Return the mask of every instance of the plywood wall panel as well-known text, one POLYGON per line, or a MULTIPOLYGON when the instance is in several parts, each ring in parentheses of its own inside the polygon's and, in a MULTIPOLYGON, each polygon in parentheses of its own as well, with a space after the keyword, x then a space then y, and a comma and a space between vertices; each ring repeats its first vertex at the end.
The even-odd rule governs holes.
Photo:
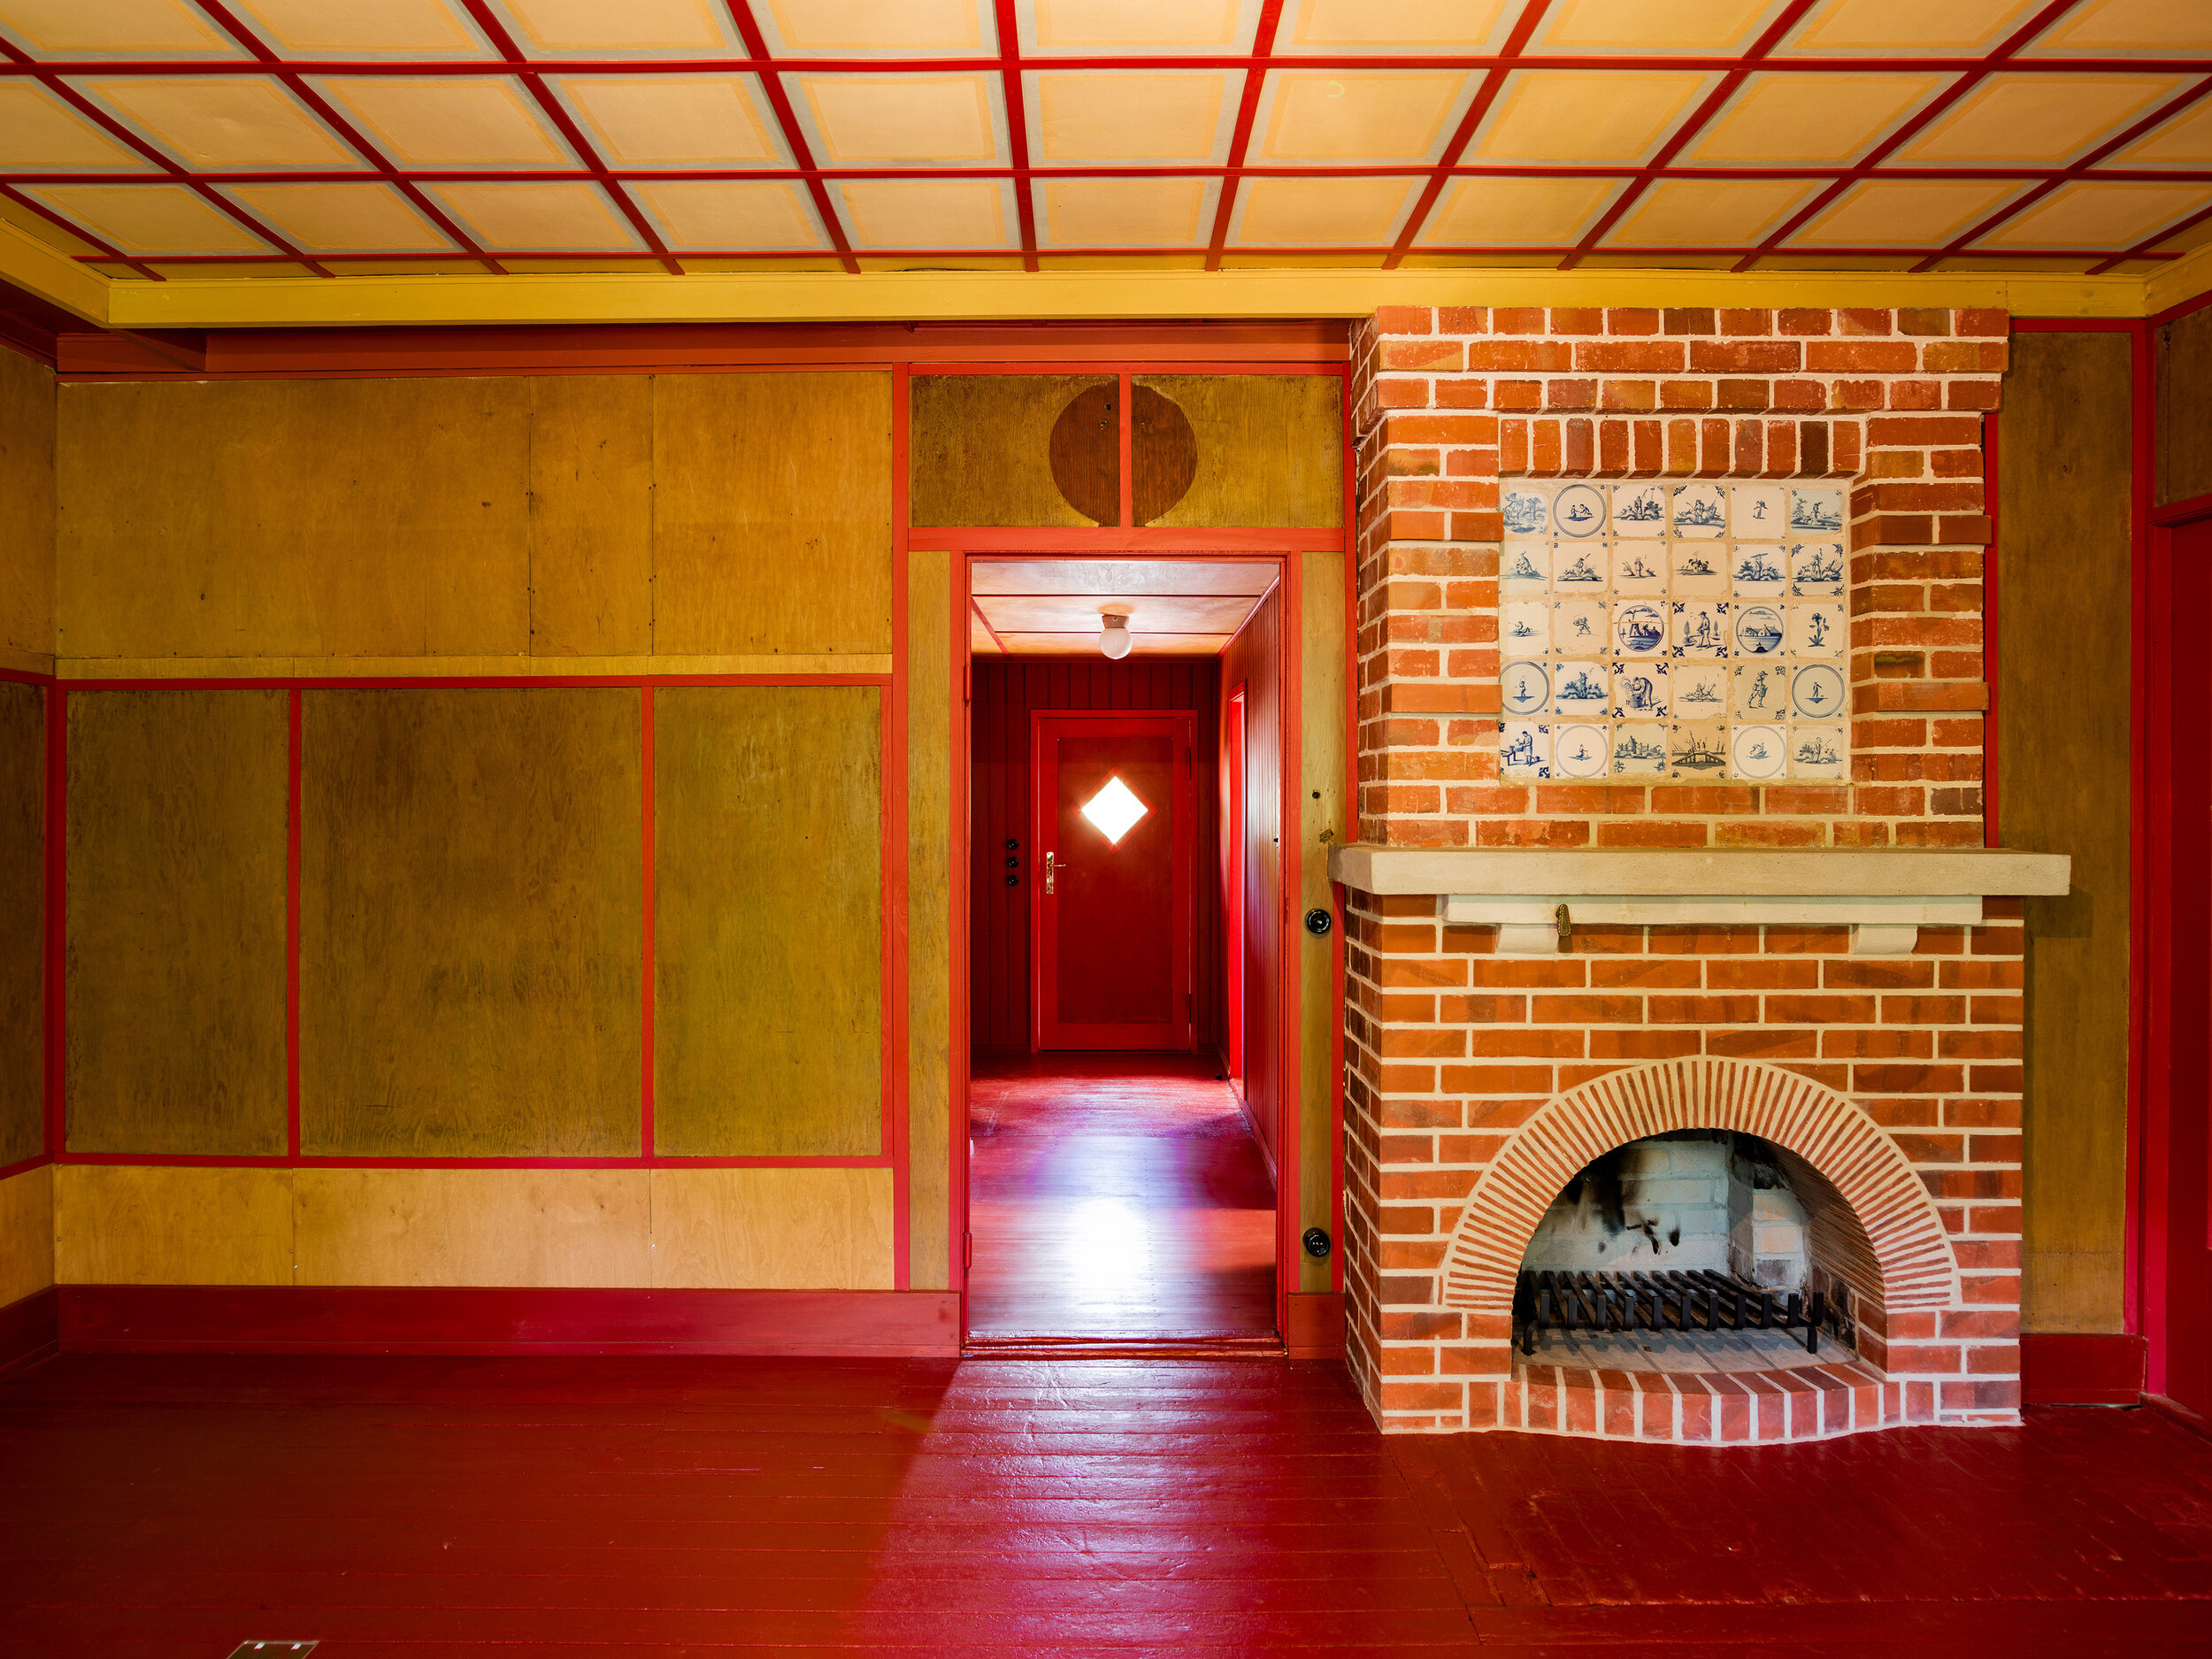
POLYGON ((659 1288, 893 1289, 893 1175, 888 1168, 662 1169, 652 1171, 654 1232, 653 1284, 659 1288))
POLYGON ((953 557, 942 552, 911 554, 909 580, 908 732, 908 1066, 910 1288, 949 1288, 948 1225, 950 987, 950 791, 953 557))
POLYGON ((91 383, 61 388, 57 457, 58 652, 69 657, 521 655, 528 649, 529 380, 440 378, 375 380, 91 383))
POLYGON ((1297 972, 1297 963, 1283 961, 1280 919, 1284 911, 1280 859, 1282 761, 1286 721, 1280 658, 1285 612, 1280 588, 1265 597, 1221 660, 1221 687, 1225 703, 1240 683, 1246 689, 1245 855, 1241 899, 1244 907, 1245 1006, 1242 1011, 1247 1107, 1272 1163, 1277 1154, 1282 1102, 1297 1084, 1283 1076, 1280 1058, 1283 975, 1297 972))
POLYGON ((292 1170, 65 1164, 54 1173, 55 1275, 58 1284, 286 1285, 293 1281, 292 1170))
POLYGON ((67 795, 66 1146, 73 1152, 270 1156, 286 1151, 285 985, 288 707, 282 691, 74 691, 67 695, 67 795))
POLYGON ((1151 521, 1161 526, 1335 527, 1342 524, 1343 480, 1340 380, 1333 375, 1170 375, 1138 377, 1136 384, 1154 389, 1181 408, 1195 439, 1196 472, 1187 495, 1151 521))
MULTIPOLYGON (((1072 505, 1055 479, 1050 452, 1054 427, 1069 404, 1089 388, 1117 386, 1113 377, 1052 375, 918 375, 910 380, 910 512, 914 526, 1090 526, 1094 521, 1072 505)), ((1118 419, 1109 396, 1081 449, 1089 489, 1118 501, 1118 419)), ((1118 507, 1105 521, 1118 521, 1118 507)))
POLYGON ((0 1181, 0 1308, 43 1290, 54 1283, 53 1164, 43 1164, 0 1181))
POLYGON ((2000 419, 1998 800, 2003 845, 2072 855, 2072 891, 2065 897, 2027 900, 2024 1319, 2030 1332, 2116 1332, 2124 1329, 2130 952, 2130 783, 2126 742, 2131 655, 2130 342, 2122 334, 2016 334, 2000 419))
POLYGON ((44 925, 45 689, 37 686, 0 681, 0 1167, 35 1156, 44 1149, 45 938, 44 925))
MULTIPOLYGON (((1301 865, 1300 912, 1333 906, 1325 833, 1339 842, 1348 840, 1345 556, 1339 552, 1308 552, 1299 558, 1301 636, 1300 648, 1301 865)), ((1302 929, 1297 935, 1300 993, 1300 1225, 1333 1229, 1333 1107, 1340 1081, 1333 1063, 1338 995, 1333 935, 1316 936, 1302 929)), ((1328 1291, 1333 1282, 1330 1263, 1300 1252, 1301 1289, 1310 1292, 1328 1291)))
POLYGON ((875 687, 667 687, 656 693, 656 1149, 677 1156, 873 1156, 882 1151, 881 692, 875 687))
POLYGON ((887 373, 670 375, 654 378, 654 648, 670 654, 883 653, 892 649, 891 381, 887 373))
POLYGON ((15 657, 18 666, 39 668, 43 664, 22 659, 50 657, 54 651, 55 584, 55 497, 56 386, 52 370, 15 351, 0 349, 0 501, 7 504, 0 515, 0 646, 15 657))
POLYGON ((652 650, 652 380, 640 376, 544 377, 526 380, 531 398, 528 463, 530 650, 535 656, 640 657, 652 650))
POLYGON ((634 1169, 303 1169, 296 1173, 296 1282, 305 1285, 445 1285, 603 1287, 643 1286, 649 1283, 652 1249, 650 1171, 634 1169))
POLYGON ((2212 407, 2208 407, 2204 391, 2212 382, 2212 309, 2200 309, 2156 329, 2154 336, 2156 414, 2156 500, 2162 504, 2212 493, 2212 407))
POLYGON ((629 688, 314 691, 303 697, 300 984, 302 1147, 311 1155, 611 1156, 640 1150, 641 1084, 642 775, 641 693, 629 688))

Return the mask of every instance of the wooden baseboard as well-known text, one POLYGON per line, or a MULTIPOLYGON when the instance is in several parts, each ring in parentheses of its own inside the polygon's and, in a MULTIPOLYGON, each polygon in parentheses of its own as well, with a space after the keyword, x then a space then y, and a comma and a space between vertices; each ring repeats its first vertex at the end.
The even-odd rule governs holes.
POLYGON ((1284 1340, 1291 1359, 1342 1359, 1346 1348, 1345 1297, 1340 1293, 1292 1293, 1287 1298, 1288 1310, 1284 1340))
POLYGON ((0 1378, 36 1364, 58 1351, 58 1295, 51 1286, 0 1308, 0 1378))
POLYGON ((60 1288, 58 1336, 63 1351, 384 1354, 668 1354, 836 1356, 956 1356, 960 1303, 955 1293, 340 1286, 331 1287, 70 1286, 60 1288))
POLYGON ((2147 1340, 2142 1336, 2122 1333, 2025 1333, 2021 1337, 2022 1404, 2134 1405, 2142 1399, 2147 1365, 2147 1340))

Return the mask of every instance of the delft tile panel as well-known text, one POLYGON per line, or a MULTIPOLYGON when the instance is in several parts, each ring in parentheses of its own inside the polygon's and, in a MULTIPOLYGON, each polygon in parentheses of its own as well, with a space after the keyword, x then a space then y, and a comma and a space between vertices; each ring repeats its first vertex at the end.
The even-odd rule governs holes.
POLYGON ((1849 775, 1847 569, 1843 488, 1781 483, 1504 480, 1505 540, 1501 557, 1502 768, 1508 780, 1844 780, 1849 775))

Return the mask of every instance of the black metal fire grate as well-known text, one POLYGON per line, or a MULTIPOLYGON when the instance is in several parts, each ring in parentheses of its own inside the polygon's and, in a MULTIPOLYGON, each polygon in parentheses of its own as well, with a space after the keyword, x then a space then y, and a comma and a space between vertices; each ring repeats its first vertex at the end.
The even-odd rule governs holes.
POLYGON ((1632 1333, 1643 1329, 1663 1334, 1756 1331, 1801 1332, 1807 1352, 1817 1354, 1822 1331, 1832 1325, 1840 1340, 1849 1328, 1848 1293, 1839 1286, 1832 1299, 1822 1292, 1778 1294, 1714 1270, 1655 1271, 1522 1271, 1517 1276, 1514 1311, 1514 1336, 1524 1354, 1533 1354, 1537 1333, 1543 1330, 1632 1333))

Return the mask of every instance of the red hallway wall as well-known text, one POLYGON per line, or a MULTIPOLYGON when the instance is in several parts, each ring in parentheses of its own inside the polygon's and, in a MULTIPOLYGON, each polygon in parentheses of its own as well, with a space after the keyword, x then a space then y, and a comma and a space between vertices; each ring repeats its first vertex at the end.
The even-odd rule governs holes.
MULTIPOLYGON (((1212 658, 1108 659, 1093 658, 979 658, 974 663, 972 691, 971 1029, 974 1049, 1026 1051, 1030 1039, 1031 982, 1029 910, 1032 858, 1030 818, 1030 715, 1039 710, 1196 710, 1200 750, 1194 760, 1200 779, 1212 777, 1217 753, 1219 667, 1212 658), (1020 887, 1006 885, 1007 839, 1019 839, 1020 887)), ((1218 884, 1202 880, 1194 895, 1194 1038, 1202 1050, 1211 1051, 1219 1041, 1223 973, 1218 884)), ((1203 786, 1195 790, 1197 869, 1217 867, 1217 791, 1203 786)))
MULTIPOLYGON (((1280 1062, 1282 894, 1279 872, 1284 715, 1280 672, 1283 606, 1279 586, 1263 599, 1224 655, 1220 674, 1225 695, 1240 684, 1246 687, 1245 876, 1243 895, 1245 966, 1243 1009, 1247 1107, 1271 1166, 1277 1163, 1283 1082, 1280 1062)), ((1223 860, 1224 886, 1229 867, 1223 860)))

